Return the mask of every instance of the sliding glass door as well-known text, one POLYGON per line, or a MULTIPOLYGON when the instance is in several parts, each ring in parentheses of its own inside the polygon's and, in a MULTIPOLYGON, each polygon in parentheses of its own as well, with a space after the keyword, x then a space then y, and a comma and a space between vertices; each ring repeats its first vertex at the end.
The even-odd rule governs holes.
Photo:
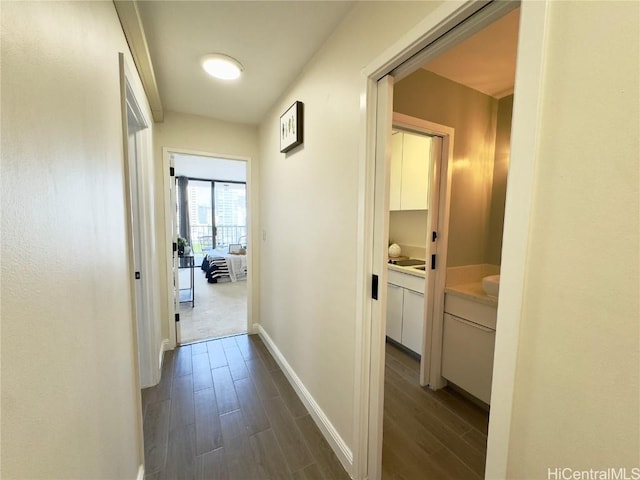
POLYGON ((222 248, 227 247, 231 244, 240 244, 246 248, 247 234, 246 211, 246 184, 242 183, 213 182, 213 188, 215 228, 214 230, 216 248, 222 248))
POLYGON ((178 197, 178 221, 179 235, 184 238, 196 256, 201 256, 211 249, 216 248, 226 250, 230 244, 239 244, 246 248, 247 236, 246 193, 246 183, 223 182, 179 177, 177 182, 180 193, 178 197))

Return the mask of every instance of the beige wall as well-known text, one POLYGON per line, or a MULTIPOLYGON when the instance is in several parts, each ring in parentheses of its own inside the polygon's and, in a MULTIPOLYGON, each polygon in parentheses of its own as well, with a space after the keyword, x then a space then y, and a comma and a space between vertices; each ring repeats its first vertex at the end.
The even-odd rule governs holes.
POLYGON ((428 226, 428 214, 427 210, 410 210, 406 211, 393 211, 389 212, 389 240, 398 244, 414 246, 426 250, 428 226))
MULTIPOLYGON (((252 209, 250 220, 252 226, 251 233, 255 239, 259 238, 258 193, 259 164, 258 159, 258 130, 256 126, 230 123, 199 116, 173 112, 165 112, 164 122, 155 125, 154 139, 156 162, 155 178, 156 184, 156 197, 158 204, 165 206, 165 190, 163 166, 163 148, 209 153, 223 156, 251 158, 247 171, 249 201, 252 209)), ((167 299, 168 289, 167 279, 166 256, 168 249, 166 244, 165 214, 164 207, 157 210, 156 221, 157 229, 156 234, 159 241, 158 257, 162 297, 162 339, 169 339, 169 328, 174 326, 169 316, 167 299)), ((256 280, 259 275, 259 250, 250 252, 249 269, 254 271, 256 280)), ((254 297, 254 305, 248 305, 248 314, 257 322, 257 311, 258 295, 254 297)), ((254 244, 259 247, 259 241, 254 244)))
POLYGON ((361 135, 360 125, 360 96, 364 81, 360 70, 439 4, 432 2, 363 2, 357 4, 334 34, 306 67, 303 73, 269 113, 260 126, 261 190, 261 223, 267 237, 261 244, 261 291, 260 312, 262 325, 350 448, 354 446, 353 418, 355 351, 355 266, 358 184, 358 159, 361 135), (295 99, 305 103, 305 144, 286 155, 279 153, 279 116, 295 99))
POLYGON ((494 167, 491 196, 490 219, 488 227, 488 237, 485 256, 486 263, 500 266, 505 209, 507 178, 510 156, 510 145, 513 102, 514 96, 510 95, 499 100, 497 118, 494 167))
MULTIPOLYGON (((547 478, 547 468, 566 467, 579 469, 640 466, 640 390, 639 221, 640 217, 639 136, 640 127, 639 32, 640 3, 634 2, 550 2, 547 59, 544 69, 541 135, 536 154, 537 163, 518 352, 507 478, 517 479, 547 478)), ((496 362, 500 362, 501 346, 496 346, 496 362)), ((518 91, 513 112, 518 112, 518 91)), ((510 221, 505 219, 505 240, 510 221)), ((512 156, 512 167, 520 160, 512 156)))
POLYGON ((394 85, 394 111, 454 128, 455 132, 449 232, 449 242, 447 264, 450 267, 486 263, 485 255, 489 231, 494 159, 494 149, 496 129, 497 100, 482 93, 421 69, 394 85))
MULTIPOLYGON (((137 383, 126 232, 123 173, 123 146, 118 53, 128 51, 112 2, 3 2, 1 11, 2 107, 2 265, 2 350, 2 464, 0 476, 5 479, 47 478, 84 479, 90 478, 135 479, 142 460, 139 432, 140 396, 137 383)), ((147 115, 149 110, 136 77, 133 85, 147 115)))

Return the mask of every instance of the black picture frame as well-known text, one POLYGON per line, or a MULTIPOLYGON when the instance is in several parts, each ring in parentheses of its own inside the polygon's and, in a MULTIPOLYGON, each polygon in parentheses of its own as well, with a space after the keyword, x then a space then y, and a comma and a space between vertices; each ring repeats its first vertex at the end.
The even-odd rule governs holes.
POLYGON ((303 134, 303 114, 304 106, 303 102, 296 101, 280 116, 280 152, 285 153, 302 144, 304 139, 303 134))

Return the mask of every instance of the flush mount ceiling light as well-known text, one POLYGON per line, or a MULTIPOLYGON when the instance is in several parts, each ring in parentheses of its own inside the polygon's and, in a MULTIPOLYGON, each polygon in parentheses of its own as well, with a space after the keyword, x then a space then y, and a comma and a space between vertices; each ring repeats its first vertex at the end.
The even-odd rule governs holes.
POLYGON ((210 75, 216 78, 226 80, 233 80, 239 78, 241 73, 243 70, 243 66, 235 59, 229 56, 221 54, 209 54, 202 58, 201 63, 204 70, 210 75))

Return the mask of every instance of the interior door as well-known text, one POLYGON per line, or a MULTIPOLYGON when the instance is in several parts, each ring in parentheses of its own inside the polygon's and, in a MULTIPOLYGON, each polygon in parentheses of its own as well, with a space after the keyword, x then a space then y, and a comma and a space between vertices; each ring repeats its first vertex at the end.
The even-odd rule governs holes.
POLYGON ((391 156, 393 105, 393 76, 387 75, 378 81, 375 160, 373 239, 371 270, 379 286, 377 300, 371 300, 371 341, 369 398, 369 424, 377 427, 369 429, 369 448, 376 453, 368 456, 368 478, 381 478, 382 438, 384 391, 385 345, 387 292, 387 273, 389 226, 388 214, 389 210, 391 156))

